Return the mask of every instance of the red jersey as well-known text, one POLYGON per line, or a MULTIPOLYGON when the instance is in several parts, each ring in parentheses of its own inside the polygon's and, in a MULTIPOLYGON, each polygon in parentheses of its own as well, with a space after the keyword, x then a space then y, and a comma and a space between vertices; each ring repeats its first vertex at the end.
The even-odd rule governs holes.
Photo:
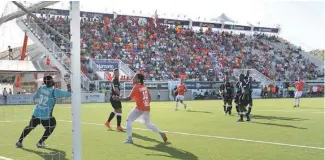
POLYGON ((297 81, 295 82, 296 90, 297 91, 303 91, 304 86, 305 82, 303 81, 297 81))
POLYGON ((149 93, 150 95, 148 88, 144 85, 140 84, 136 84, 133 88, 130 94, 130 97, 134 99, 136 103, 136 107, 138 110, 145 111, 150 111, 150 102, 149 93))
POLYGON ((180 95, 184 96, 185 91, 187 90, 186 86, 181 84, 182 85, 177 86, 177 91, 179 96, 180 95))

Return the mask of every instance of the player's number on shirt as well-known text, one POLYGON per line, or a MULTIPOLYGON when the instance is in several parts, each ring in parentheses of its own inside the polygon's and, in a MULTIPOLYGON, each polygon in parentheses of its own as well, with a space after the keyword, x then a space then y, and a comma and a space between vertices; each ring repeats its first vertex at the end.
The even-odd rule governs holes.
POLYGON ((46 96, 40 95, 40 98, 38 104, 45 106, 46 106, 48 101, 48 97, 46 96))
POLYGON ((146 90, 144 91, 142 91, 143 97, 143 101, 145 106, 149 106, 149 98, 148 91, 146 90))

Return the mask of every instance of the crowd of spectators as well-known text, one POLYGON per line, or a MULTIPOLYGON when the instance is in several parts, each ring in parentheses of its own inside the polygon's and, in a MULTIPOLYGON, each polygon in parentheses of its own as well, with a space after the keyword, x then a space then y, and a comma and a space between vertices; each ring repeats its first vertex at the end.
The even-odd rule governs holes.
MULTIPOLYGON (((131 69, 135 71, 141 71, 146 75, 147 79, 156 80, 164 80, 182 77, 193 80, 214 81, 222 80, 223 74, 231 74, 235 68, 255 69, 263 74, 273 80, 290 81, 294 80, 299 76, 305 79, 316 79, 318 75, 316 71, 317 66, 301 56, 301 49, 282 42, 274 35, 269 35, 258 33, 251 35, 247 35, 242 33, 236 34, 231 31, 218 31, 209 27, 196 29, 178 25, 155 24, 152 18, 145 19, 131 16, 118 16, 114 19, 100 16, 95 17, 81 17, 81 56, 82 66, 81 70, 91 79, 98 80, 97 74, 93 74, 88 63, 89 59, 119 59, 128 64, 131 69), (284 45, 288 45, 283 49, 275 48, 273 44, 279 44, 284 45)), ((42 15, 43 21, 65 36, 69 38, 69 19, 64 16, 42 15)), ((69 55, 69 45, 45 28, 45 26, 40 25, 48 34, 49 37, 64 51, 69 55)))
POLYGON ((325 50, 313 50, 308 53, 311 54, 318 58, 319 59, 323 61, 324 61, 325 50))

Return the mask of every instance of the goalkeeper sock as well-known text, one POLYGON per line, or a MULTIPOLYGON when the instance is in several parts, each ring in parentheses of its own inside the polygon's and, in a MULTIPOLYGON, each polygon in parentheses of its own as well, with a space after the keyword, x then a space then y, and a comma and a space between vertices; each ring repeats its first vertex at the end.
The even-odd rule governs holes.
POLYGON ((39 141, 38 143, 42 143, 43 142, 47 139, 48 139, 48 138, 53 132, 55 128, 56 127, 46 127, 46 129, 42 137, 39 141))
POLYGON ((115 114, 114 112, 111 112, 110 117, 109 115, 108 122, 109 122, 114 118, 115 114))

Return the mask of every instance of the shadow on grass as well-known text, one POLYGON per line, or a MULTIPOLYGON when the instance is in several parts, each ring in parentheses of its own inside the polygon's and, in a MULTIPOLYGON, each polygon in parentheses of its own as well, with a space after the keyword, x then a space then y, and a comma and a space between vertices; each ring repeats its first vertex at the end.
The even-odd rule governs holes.
POLYGON ((191 110, 187 110, 187 112, 200 113, 211 113, 209 114, 213 113, 208 111, 203 111, 191 110))
POLYGON ((309 119, 296 118, 288 117, 269 116, 259 115, 252 115, 253 120, 254 119, 258 119, 271 120, 277 120, 292 121, 304 121, 309 119))
POLYGON ((146 141, 157 143, 155 146, 144 146, 137 144, 132 144, 135 146, 141 148, 158 152, 161 152, 169 154, 170 155, 158 154, 160 153, 154 154, 145 154, 148 156, 159 156, 169 158, 179 159, 182 160, 186 159, 187 160, 198 160, 198 157, 191 153, 187 151, 179 149, 169 146, 171 143, 168 142, 166 143, 144 136, 134 133, 131 135, 135 138, 137 138, 146 141))
POLYGON ((308 128, 294 126, 292 125, 288 125, 280 124, 270 123, 258 122, 252 121, 251 123, 259 124, 266 125, 274 126, 281 127, 289 128, 302 129, 306 129, 308 128))
POLYGON ((22 150, 32 153, 36 154, 45 160, 69 160, 66 158, 66 154, 65 151, 49 148, 44 148, 42 149, 50 151, 50 153, 47 153, 43 152, 30 149, 25 148, 21 148, 22 150))

